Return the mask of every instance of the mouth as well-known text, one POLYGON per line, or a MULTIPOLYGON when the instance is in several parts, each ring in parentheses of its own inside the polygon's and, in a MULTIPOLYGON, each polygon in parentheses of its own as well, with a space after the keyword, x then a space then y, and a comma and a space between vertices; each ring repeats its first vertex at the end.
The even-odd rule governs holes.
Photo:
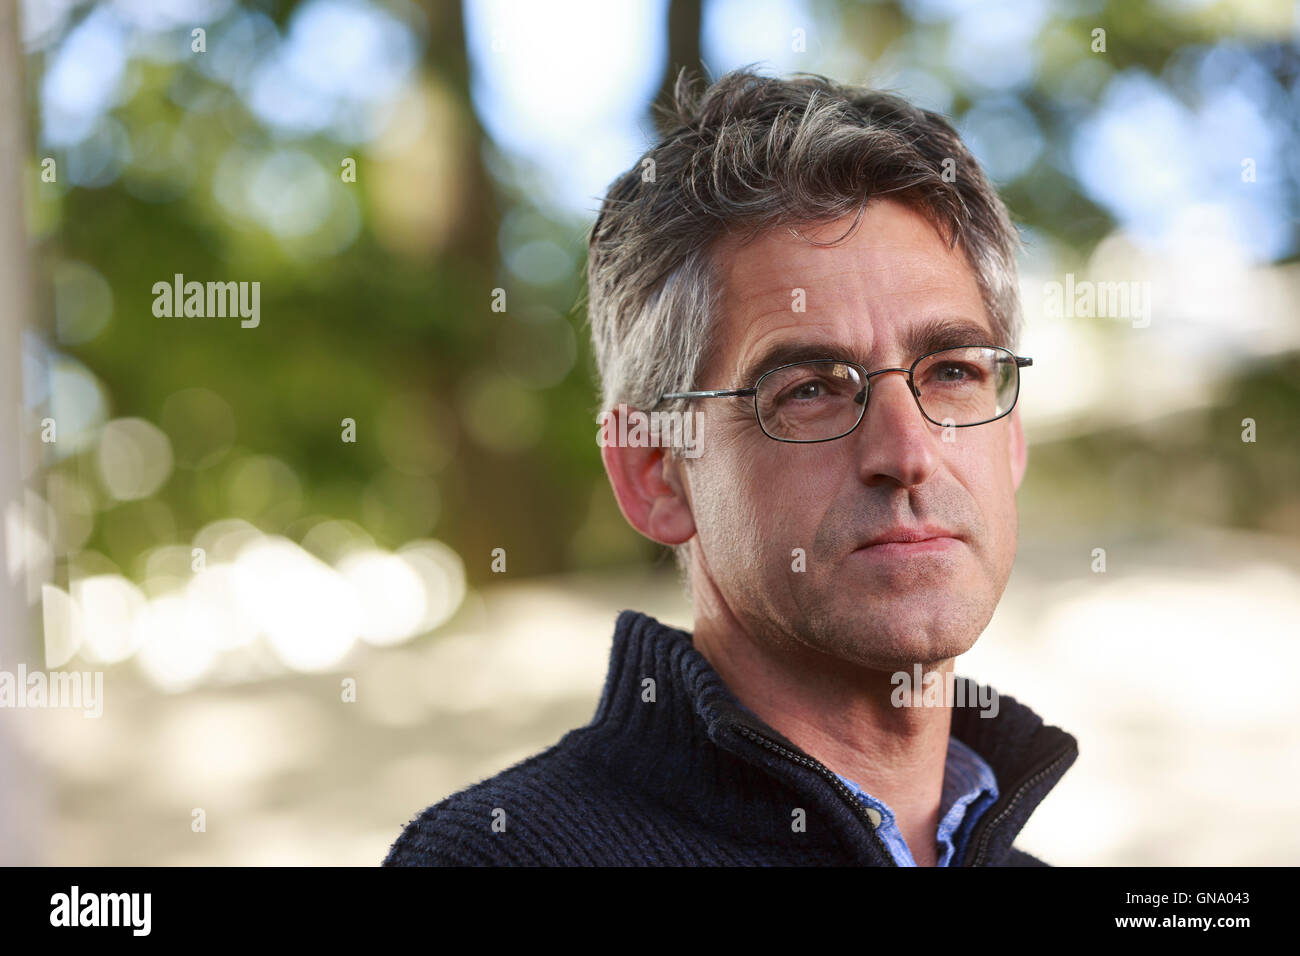
POLYGON ((955 548, 961 540, 953 533, 944 529, 928 527, 922 528, 904 528, 900 527, 885 531, 856 548, 853 553, 875 559, 892 559, 943 553, 955 548))

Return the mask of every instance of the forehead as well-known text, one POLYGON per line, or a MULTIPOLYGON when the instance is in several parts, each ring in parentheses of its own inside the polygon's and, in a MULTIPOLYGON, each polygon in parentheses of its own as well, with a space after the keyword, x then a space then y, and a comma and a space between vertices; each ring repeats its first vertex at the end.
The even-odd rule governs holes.
MULTIPOLYGON (((727 378, 752 373, 756 358, 765 354, 826 351, 826 357, 850 357, 870 366, 908 364, 924 351, 962 344, 997 344, 975 275, 959 246, 950 248, 927 217, 894 201, 876 201, 869 204, 852 236, 832 245, 815 245, 777 226, 744 243, 730 240, 717 247, 715 260, 721 285, 721 311, 713 352, 712 371, 727 378)), ((826 244, 844 235, 854 223, 852 215, 837 221, 799 230, 805 238, 826 244)))

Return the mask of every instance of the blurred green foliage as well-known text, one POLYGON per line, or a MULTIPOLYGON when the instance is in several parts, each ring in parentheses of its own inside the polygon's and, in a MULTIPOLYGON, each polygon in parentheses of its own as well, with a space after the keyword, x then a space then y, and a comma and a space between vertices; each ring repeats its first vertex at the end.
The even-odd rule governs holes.
MULTIPOLYGON (((450 543, 465 559, 471 582, 487 579, 492 548, 507 549, 510 573, 524 575, 649 557, 658 551, 625 526, 605 483, 596 448, 593 367, 580 301, 585 222, 556 214, 495 170, 509 167, 485 138, 470 102, 469 65, 459 5, 442 1, 421 7, 419 85, 432 117, 425 166, 406 167, 368 145, 319 134, 281 142, 227 85, 184 55, 169 62, 131 60, 127 98, 110 112, 130 142, 119 175, 103 185, 36 190, 32 214, 46 301, 42 321, 51 340, 90 369, 108 387, 109 417, 138 416, 172 429, 174 446, 186 440, 168 424, 167 401, 182 390, 204 388, 222 397, 234 415, 234 444, 200 468, 179 465, 156 497, 106 506, 84 547, 102 551, 126 570, 151 546, 187 539, 209 521, 239 515, 270 531, 298 536, 317 518, 357 521, 385 547, 430 534, 450 543), (335 215, 359 214, 359 230, 326 254, 233 216, 218 194, 258 167, 230 167, 232 149, 262 159, 286 148, 301 152, 325 172, 335 215), (155 318, 151 287, 177 273, 196 280, 261 281, 261 327, 244 331, 231 320, 155 318), (113 294, 112 322, 103 333, 82 343, 58 343, 50 284, 62 261, 86 262, 106 278, 113 294), (503 264, 501 230, 511 213, 573 257, 570 276, 533 286, 503 264), (292 477, 276 471, 243 472, 257 455, 281 461, 292 477), (348 156, 357 159, 357 183, 346 183, 336 172, 348 156), (356 420, 356 444, 339 441, 344 418, 356 420), (497 287, 509 297, 506 313, 491 310, 497 287)), ((1232 392, 1215 408, 1156 426, 1098 432, 1036 448, 1024 494, 1027 521, 1077 524, 1100 518, 1147 523, 1201 520, 1298 533, 1297 365, 1293 358, 1242 371, 1232 392), (1239 421, 1250 414, 1274 433, 1242 453, 1239 421)), ((1035 76, 1017 96, 1039 125, 1046 148, 1022 174, 1001 186, 1016 217, 1054 248, 1080 257, 1115 224, 1069 172, 1068 134, 1116 73, 1138 67, 1156 76, 1188 50, 1212 42, 1234 23, 1218 4, 1173 17, 1162 5, 1112 1, 1095 6, 1061 4, 1037 42, 1035 76), (1103 61, 1087 60, 1086 36, 1096 23, 1108 28, 1111 54, 1103 61)), ((837 41, 869 61, 902 42, 942 79, 942 26, 897 3, 818 5, 840 28, 837 41)), ((1264 38, 1249 47, 1283 85, 1298 82, 1295 45, 1264 38)), ((42 126, 38 93, 53 44, 29 60, 32 125, 42 126)), ((92 474, 91 449, 57 465, 69 474, 92 474)), ((283 3, 265 8, 282 27, 300 4, 283 3)), ((959 118, 977 101, 958 89, 951 110, 959 118)))

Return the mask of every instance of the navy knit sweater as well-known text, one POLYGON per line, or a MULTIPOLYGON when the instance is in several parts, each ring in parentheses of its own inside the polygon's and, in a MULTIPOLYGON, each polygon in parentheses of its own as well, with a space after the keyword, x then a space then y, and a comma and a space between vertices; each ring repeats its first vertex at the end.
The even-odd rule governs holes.
MULTIPOLYGON (((623 611, 618 618, 607 679, 594 719, 542 752, 428 807, 405 827, 383 862, 385 866, 442 865, 896 865, 860 802, 831 771, 760 720, 733 696, 711 665, 693 646, 691 635, 636 612, 623 611)), ((1000 696, 997 717, 981 717, 976 706, 953 707, 952 733, 986 759, 996 774, 1000 796, 980 817, 958 866, 1047 865, 1011 845, 1034 809, 1077 758, 1077 741, 1008 696, 1000 696)))

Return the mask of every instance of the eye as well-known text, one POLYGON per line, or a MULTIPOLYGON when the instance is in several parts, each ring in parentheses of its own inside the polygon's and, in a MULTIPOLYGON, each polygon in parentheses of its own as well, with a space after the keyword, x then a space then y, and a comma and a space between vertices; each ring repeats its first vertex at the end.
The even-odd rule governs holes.
POLYGON ((758 402, 766 408, 781 408, 789 412, 822 412, 840 405, 862 389, 861 377, 852 366, 840 363, 819 362, 782 368, 764 379, 757 397, 758 402))
POLYGON ((930 372, 927 378, 938 384, 960 385, 977 383, 983 379, 983 373, 979 368, 969 363, 948 361, 937 364, 930 372))
POLYGON ((808 400, 814 399, 824 396, 824 383, 818 380, 809 380, 793 386, 787 394, 786 398, 808 400))
POLYGON ((938 368, 936 377, 941 381, 960 381, 964 379, 966 372, 964 368, 953 363, 945 363, 938 368))

